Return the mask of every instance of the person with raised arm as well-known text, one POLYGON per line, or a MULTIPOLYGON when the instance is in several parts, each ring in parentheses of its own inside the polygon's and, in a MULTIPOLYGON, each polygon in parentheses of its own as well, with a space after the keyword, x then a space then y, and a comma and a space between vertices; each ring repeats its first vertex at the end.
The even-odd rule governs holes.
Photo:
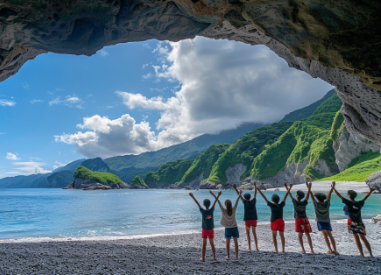
MULTIPOLYGON (((304 200, 302 199, 306 196, 304 192, 299 189, 296 193, 296 200, 289 191, 289 195, 292 201, 294 208, 295 228, 295 232, 298 233, 298 238, 302 251, 300 251, 304 254, 306 253, 304 248, 303 239, 303 234, 305 234, 309 245, 311 250, 311 253, 314 254, 313 246, 312 241, 310 234, 313 231, 310 224, 306 213, 306 209, 308 201, 310 195, 309 192, 304 200)), ((284 185, 287 190, 289 190, 285 181, 284 185)))
POLYGON ((359 250, 360 254, 359 256, 364 257, 361 241, 363 242, 371 257, 373 256, 370 244, 366 237, 366 231, 365 226, 362 220, 361 214, 361 210, 364 205, 365 201, 371 194, 376 188, 370 188, 369 192, 365 196, 362 200, 356 201, 357 193, 353 190, 348 190, 347 193, 349 200, 342 197, 342 196, 336 189, 336 185, 332 185, 336 194, 342 201, 345 205, 349 217, 347 225, 349 234, 353 234, 357 246, 359 250))
POLYGON ((331 226, 329 213, 330 205, 331 195, 334 189, 335 181, 333 181, 329 192, 328 197, 323 193, 316 193, 312 194, 311 187, 312 189, 312 182, 305 182, 308 189, 308 194, 310 194, 314 206, 318 230, 322 232, 324 238, 327 246, 329 250, 326 254, 331 254, 340 255, 337 251, 336 244, 335 240, 332 234, 332 226, 331 226), (333 248, 331 248, 331 243, 333 248))
MULTIPOLYGON (((278 194, 273 194, 271 199, 272 201, 273 202, 269 202, 266 197, 262 192, 262 191, 258 189, 258 191, 264 199, 268 206, 270 207, 271 211, 271 227, 273 243, 275 248, 274 252, 278 253, 277 238, 277 234, 278 230, 281 239, 282 249, 283 254, 285 251, 285 236, 284 238, 285 223, 283 219, 283 207, 284 209, 286 199, 291 190, 292 186, 292 183, 290 183, 290 188, 287 188, 287 191, 281 203, 278 194)), ((255 185, 256 188, 256 182, 254 185, 255 185)))
POLYGON ((234 240, 235 251, 236 259, 240 258, 239 257, 238 246, 238 242, 239 234, 238 227, 235 215, 239 199, 241 195, 242 191, 240 191, 235 203, 233 207, 231 201, 226 199, 225 204, 226 209, 224 207, 219 200, 211 190, 210 192, 216 199, 220 207, 222 213, 220 222, 223 227, 224 225, 225 229, 226 248, 227 254, 226 259, 229 260, 230 258, 230 241, 232 237, 234 240))
MULTIPOLYGON (((256 249, 256 251, 259 251, 258 247, 258 243, 256 231, 257 223, 257 218, 256 199, 257 189, 255 185, 255 189, 254 194, 252 200, 250 193, 246 193, 242 196, 243 195, 239 195, 244 205, 244 216, 243 220, 244 220, 247 238, 248 244, 248 251, 251 251, 251 244, 250 229, 252 232, 256 249)), ((233 186, 238 195, 239 193, 236 184, 235 183, 233 186)))
POLYGON ((205 209, 201 207, 201 206, 194 196, 193 193, 189 193, 189 194, 193 199, 199 208, 200 211, 202 216, 202 237, 203 241, 202 246, 202 257, 201 262, 205 262, 206 247, 207 245, 207 239, 209 239, 209 243, 210 243, 213 255, 213 260, 216 261, 216 252, 214 242, 214 216, 213 216, 215 204, 222 193, 221 190, 216 198, 215 196, 215 200, 211 208, 209 208, 211 204, 210 200, 206 198, 203 202, 205 209))

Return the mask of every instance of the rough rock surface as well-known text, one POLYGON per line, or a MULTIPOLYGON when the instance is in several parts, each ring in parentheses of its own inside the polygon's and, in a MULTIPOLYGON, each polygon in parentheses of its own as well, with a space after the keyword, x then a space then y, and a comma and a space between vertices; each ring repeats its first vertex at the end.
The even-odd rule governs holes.
MULTIPOLYGON (((308 164, 310 162, 306 161, 305 161, 301 163, 293 163, 292 165, 286 164, 286 168, 273 177, 267 178, 262 181, 268 183, 269 183, 275 187, 282 186, 283 186, 284 182, 290 183, 291 182, 294 184, 300 184, 304 182, 304 180, 305 174, 302 173, 308 164)), ((253 179, 254 181, 261 182, 262 180, 260 181, 254 178, 253 179)))
POLYGON ((94 184, 93 184, 88 187, 83 189, 83 190, 87 191, 96 190, 108 190, 112 189, 112 187, 105 185, 104 185, 100 183, 96 183, 94 184))
POLYGON ((234 166, 235 167, 230 167, 225 171, 227 180, 226 183, 226 185, 231 185, 235 183, 239 183, 241 182, 240 178, 242 174, 246 171, 246 166, 245 166, 241 163, 239 163, 234 166))
POLYGON ((201 183, 204 179, 203 173, 202 173, 199 175, 200 176, 196 178, 190 182, 182 184, 185 185, 189 186, 193 188, 198 188, 201 183))
POLYGON ((174 184, 170 184, 168 187, 168 189, 178 189, 179 187, 178 186, 174 184))
POLYGON ((254 185, 249 183, 247 184, 243 184, 238 187, 239 190, 244 190, 242 191, 247 190, 252 190, 254 189, 254 185))
POLYGON ((208 181, 204 183, 201 183, 199 187, 201 189, 216 189, 217 185, 215 183, 208 181))
POLYGON ((366 139, 361 136, 349 133, 348 131, 343 130, 335 141, 333 146, 335 151, 336 164, 338 165, 340 172, 344 171, 348 164, 355 158, 359 156, 363 153, 370 152, 368 151, 379 152, 381 147, 376 144, 371 143, 366 139))
POLYGON ((345 118, 347 128, 350 132, 359 133, 373 141, 381 144, 381 78, 381 33, 379 32, 381 3, 376 1, 276 0, 260 1, 182 0, 166 1, 144 0, 121 1, 117 0, 71 1, 48 0, 32 1, 7 1, 0 3, 1 38, 0 45, 0 80, 4 80, 17 72, 26 61, 42 53, 49 52, 92 55, 104 46, 133 41, 141 41, 154 38, 175 41, 199 35, 212 38, 237 40, 253 45, 264 44, 287 61, 290 66, 306 72, 314 77, 318 77, 334 85, 339 96, 343 102, 342 112, 345 118))
POLYGON ((369 176, 365 181, 368 185, 370 187, 375 187, 375 189, 379 192, 381 192, 381 170, 379 171, 374 173, 369 176))
POLYGON ((74 182, 73 182, 69 184, 62 189, 75 189, 74 184, 74 182))
POLYGON ((218 184, 216 187, 216 189, 222 190, 223 189, 223 185, 222 184, 218 184))

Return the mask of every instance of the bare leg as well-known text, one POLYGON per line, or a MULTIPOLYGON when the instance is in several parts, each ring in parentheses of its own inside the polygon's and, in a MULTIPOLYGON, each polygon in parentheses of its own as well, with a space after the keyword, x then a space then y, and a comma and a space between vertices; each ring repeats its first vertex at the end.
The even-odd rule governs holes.
POLYGON ((234 238, 235 251, 236 259, 240 258, 239 257, 239 253, 238 255, 239 252, 238 245, 238 239, 236 238, 234 238))
POLYGON ((204 262, 205 262, 206 247, 207 243, 207 239, 205 238, 203 238, 202 251, 202 257, 201 261, 204 262))
POLYGON ((327 246, 329 250, 329 252, 332 252, 331 246, 329 241, 328 236, 327 230, 321 230, 322 233, 327 246))
POLYGON ((251 251, 251 243, 250 232, 250 228, 246 226, 245 225, 247 239, 248 243, 248 249, 246 250, 251 251))
POLYGON ((370 244, 367 239, 365 235, 363 235, 359 234, 359 236, 363 242, 370 255, 370 257, 373 257, 371 248, 370 244))
POLYGON ((275 252, 278 252, 277 239, 277 231, 272 231, 272 236, 273 242, 275 249, 274 253, 275 252))
POLYGON ((304 233, 306 234, 306 237, 311 250, 311 253, 314 254, 315 254, 313 249, 313 245, 311 237, 309 233, 309 232, 304 233))
POLYGON ((279 232, 281 240, 282 246, 282 252, 285 253, 285 241, 284 232, 279 232))
POLYGON ((298 233, 298 238, 302 251, 300 252, 305 253, 305 251, 303 241, 303 233, 298 233))
POLYGON ((211 246, 213 257, 214 261, 216 261, 216 252, 215 248, 214 241, 213 239, 209 239, 209 242, 211 246))
POLYGON ((257 236, 256 231, 256 227, 253 226, 252 228, 251 226, 253 235, 256 248, 256 251, 259 251, 258 244, 257 236))
POLYGON ((362 245, 359 238, 358 234, 353 234, 356 244, 359 250, 360 254, 359 256, 364 257, 362 246, 362 245))
POLYGON ((338 252, 337 253, 336 243, 331 231, 327 231, 327 234, 330 239, 331 242, 333 247, 333 251, 337 254, 338 252))
POLYGON ((229 259, 230 257, 230 239, 226 239, 226 246, 227 254, 226 259, 229 259))

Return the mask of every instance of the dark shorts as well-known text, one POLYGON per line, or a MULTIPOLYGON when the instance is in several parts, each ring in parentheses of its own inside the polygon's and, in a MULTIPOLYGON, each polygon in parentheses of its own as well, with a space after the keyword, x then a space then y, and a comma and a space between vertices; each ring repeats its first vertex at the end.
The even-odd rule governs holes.
POLYGON ((257 220, 246 220, 248 221, 244 221, 246 227, 257 227, 257 220))
POLYGON ((225 228, 225 239, 229 239, 234 238, 234 239, 239 238, 239 232, 237 227, 233 228, 225 228))
POLYGON ((366 235, 366 231, 365 226, 363 223, 356 223, 351 221, 353 220, 348 219, 348 225, 347 223, 348 228, 348 232, 351 234, 357 234, 366 235))
POLYGON ((317 222, 317 226, 319 231, 325 230, 330 231, 332 231, 331 223, 329 222, 317 222))

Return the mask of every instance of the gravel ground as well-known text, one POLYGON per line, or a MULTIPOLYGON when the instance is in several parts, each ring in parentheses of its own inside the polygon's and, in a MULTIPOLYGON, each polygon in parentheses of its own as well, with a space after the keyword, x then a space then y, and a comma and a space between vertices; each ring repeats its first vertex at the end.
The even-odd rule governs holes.
MULTIPOLYGON (((268 224, 258 225, 258 235, 261 252, 246 252, 247 245, 244 228, 240 228, 240 259, 226 261, 225 241, 222 229, 217 229, 215 236, 218 262, 213 262, 210 249, 207 249, 207 262, 201 263, 201 238, 199 233, 139 238, 122 237, 116 240, 85 240, 63 239, 46 242, 38 239, 30 240, 0 240, 0 274, 199 274, 203 273, 210 274, 381 274, 381 225, 376 225, 366 222, 368 238, 371 244, 375 258, 360 258, 352 236, 346 232, 346 225, 344 221, 337 221, 332 224, 340 256, 329 255, 325 254, 327 250, 322 235, 317 231, 315 222, 312 222, 314 232, 312 236, 315 252, 322 253, 315 255, 298 253, 299 247, 293 223, 286 223, 286 253, 272 253, 273 248, 268 224)), ((305 240, 306 251, 310 250, 305 240)), ((235 257, 233 247, 231 256, 235 257)))

